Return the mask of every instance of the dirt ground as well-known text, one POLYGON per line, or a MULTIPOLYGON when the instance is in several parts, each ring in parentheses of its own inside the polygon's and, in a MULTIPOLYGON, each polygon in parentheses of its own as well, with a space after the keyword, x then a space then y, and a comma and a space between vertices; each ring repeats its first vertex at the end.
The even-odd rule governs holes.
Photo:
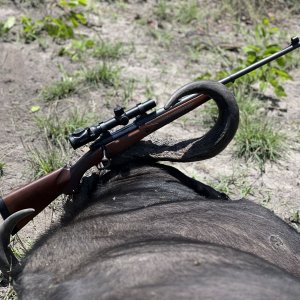
MULTIPOLYGON (((210 44, 204 47, 197 62, 191 59, 187 46, 197 41, 207 43, 213 40, 222 45, 229 44, 236 47, 243 45, 243 36, 232 31, 229 20, 214 21, 210 18, 208 24, 204 19, 183 27, 174 28, 172 22, 158 22, 150 12, 156 2, 152 1, 97 2, 97 7, 89 14, 89 19, 93 25, 93 33, 105 40, 120 41, 125 45, 126 53, 116 63, 121 70, 122 79, 134 78, 135 82, 132 98, 129 102, 128 107, 145 100, 150 93, 157 101, 160 108, 175 90, 206 71, 221 67, 222 56, 212 49, 210 44), (155 39, 148 32, 162 28, 171 33, 169 37, 155 39)), ((40 105, 41 109, 37 114, 42 114, 50 108, 38 98, 42 87, 61 77, 59 69, 62 64, 66 70, 75 70, 80 63, 74 64, 66 57, 60 57, 56 54, 59 46, 49 39, 46 49, 41 49, 37 41, 27 45, 16 35, 0 43, 0 161, 5 163, 3 174, 0 178, 0 194, 4 196, 15 188, 24 184, 32 179, 32 172, 28 157, 28 147, 39 143, 40 133, 34 121, 34 114, 29 111, 32 105, 40 105)), ((205 183, 221 187, 223 180, 227 184, 229 196, 234 199, 240 198, 245 187, 250 187, 251 191, 247 198, 267 207, 288 223, 295 212, 300 211, 300 143, 299 139, 300 113, 299 95, 300 89, 300 68, 292 70, 293 80, 284 84, 287 96, 281 99, 279 106, 269 114, 275 114, 281 129, 287 136, 285 156, 277 163, 267 164, 265 171, 262 175, 257 165, 233 157, 233 143, 218 156, 206 161, 176 165, 181 171, 205 183)), ((99 113, 99 121, 110 116, 121 91, 114 91, 113 95, 103 87, 83 90, 57 104, 60 110, 64 112, 83 105, 94 113, 99 113)), ((31 244, 59 215, 59 211, 48 208, 18 234, 25 244, 31 244)), ((179 137, 190 135, 202 134, 206 131, 199 125, 189 125, 179 120, 161 130, 179 137)), ((33 8, 0 1, 0 20, 4 20, 8 17, 34 13, 33 8)), ((283 47, 287 45, 290 37, 300 32, 299 16, 286 22, 283 29, 287 33, 287 37, 279 42, 283 47)), ((88 67, 96 62, 92 59, 82 63, 88 67)), ((8 288, 4 287, 0 292, 0 298, 5 296, 8 288)), ((296 228, 298 224, 290 224, 296 228)), ((300 57, 300 49, 297 55, 300 57)))

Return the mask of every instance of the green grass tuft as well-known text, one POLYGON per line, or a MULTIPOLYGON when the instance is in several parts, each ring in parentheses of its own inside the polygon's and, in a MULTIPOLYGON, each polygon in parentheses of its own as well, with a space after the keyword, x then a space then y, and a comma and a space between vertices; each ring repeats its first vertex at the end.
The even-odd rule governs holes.
POLYGON ((264 164, 268 161, 274 162, 283 156, 285 136, 278 130, 276 128, 272 122, 264 117, 260 118, 252 118, 248 116, 244 116, 244 117, 241 121, 240 127, 236 135, 235 139, 237 150, 236 148, 236 153, 238 157, 242 157, 246 160, 252 160, 258 163, 262 170, 264 169, 264 164))
POLYGON ((238 198, 245 197, 249 195, 253 194, 253 185, 248 179, 245 173, 243 172, 238 172, 234 171, 231 175, 219 175, 217 179, 208 181, 210 182, 207 183, 218 191, 224 193, 230 197, 238 198))
POLYGON ((87 58, 91 56, 98 59, 111 60, 118 59, 124 54, 123 48, 123 44, 119 42, 115 43, 105 42, 106 41, 97 42, 93 39, 89 38, 82 38, 78 39, 73 39, 67 46, 60 49, 58 55, 63 56, 61 55, 66 55, 70 57, 72 61, 82 61, 87 58))
POLYGON ((17 300, 17 295, 15 291, 11 285, 10 284, 6 292, 5 293, 3 300, 17 300))
POLYGON ((153 12, 155 16, 156 16, 158 20, 166 21, 170 21, 172 16, 170 12, 169 11, 169 5, 168 5, 166 0, 158 0, 157 4, 154 7, 154 8, 153 12))
POLYGON ((109 65, 105 63, 103 63, 91 69, 86 69, 82 71, 82 77, 84 82, 91 85, 98 85, 101 83, 105 85, 115 86, 118 84, 119 80, 119 69, 114 68, 109 65))
POLYGON ((64 166, 66 161, 66 156, 65 152, 62 147, 56 147, 52 145, 49 141, 44 147, 39 149, 37 148, 28 148, 29 154, 29 161, 31 165, 34 177, 38 178, 50 173, 64 166))
POLYGON ((75 110, 69 114, 66 118, 62 118, 58 113, 53 113, 46 117, 42 116, 43 117, 35 117, 35 121, 39 129, 43 130, 48 138, 55 143, 56 145, 57 141, 65 140, 68 136, 70 134, 79 128, 83 128, 89 125, 94 122, 96 118, 92 114, 86 113, 79 113, 78 110, 75 110))
POLYGON ((0 178, 3 174, 3 172, 5 164, 4 163, 0 161, 0 178))
POLYGON ((42 89, 41 94, 42 99, 47 102, 58 100, 62 99, 74 93, 75 93, 78 82, 72 78, 71 77, 67 77, 60 80, 62 81, 57 81, 46 87, 42 89))
POLYGON ((293 13, 299 13, 300 9, 300 1, 296 0, 278 1, 270 0, 223 0, 221 5, 222 7, 223 15, 228 13, 236 19, 239 20, 256 22, 260 20, 265 16, 273 13, 277 13, 276 17, 282 11, 293 13))
POLYGON ((102 42, 97 45, 94 48, 92 53, 93 57, 101 59, 119 59, 122 55, 124 51, 123 50, 123 44, 119 42, 114 44, 112 43, 104 42, 102 42))
POLYGON ((174 39, 174 38, 171 32, 169 31, 163 30, 161 29, 149 28, 147 34, 157 40, 160 46, 163 47, 170 48, 171 44, 174 39))
POLYGON ((62 80, 54 82, 50 85, 42 89, 41 94, 41 98, 46 102, 50 102, 55 100, 59 100, 67 97, 73 94, 78 91, 83 87, 87 85, 90 86, 98 86, 99 84, 103 84, 108 86, 112 86, 116 87, 119 83, 120 74, 120 70, 106 63, 102 63, 92 68, 86 68, 69 75, 64 74, 62 80))
POLYGON ((182 24, 186 25, 191 23, 192 21, 197 20, 198 20, 199 16, 199 6, 196 0, 190 0, 188 1, 184 1, 180 7, 177 14, 177 21, 182 24))

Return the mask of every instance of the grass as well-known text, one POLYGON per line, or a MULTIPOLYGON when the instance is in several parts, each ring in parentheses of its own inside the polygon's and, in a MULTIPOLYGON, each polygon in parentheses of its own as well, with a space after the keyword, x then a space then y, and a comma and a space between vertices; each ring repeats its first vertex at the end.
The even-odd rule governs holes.
POLYGON ((73 39, 70 44, 65 47, 61 48, 58 55, 62 56, 65 55, 70 57, 73 62, 79 61, 83 61, 90 56, 97 59, 108 60, 112 60, 119 59, 124 53, 123 44, 119 42, 115 43, 107 42, 104 41, 98 42, 94 39, 90 38, 83 38, 79 39, 73 39))
POLYGON ((153 84, 149 78, 147 77, 144 82, 144 94, 146 99, 152 99, 156 97, 155 92, 155 90, 153 84))
POLYGON ((254 117, 260 118, 263 113, 265 113, 266 107, 265 109, 265 104, 261 101, 257 100, 258 95, 256 94, 252 91, 249 92, 249 86, 246 84, 242 84, 234 88, 234 92, 239 108, 242 118, 245 114, 246 116, 248 115, 254 117))
POLYGON ((122 55, 124 52, 123 48, 123 44, 119 42, 116 43, 102 42, 95 46, 92 52, 92 54, 94 58, 103 59, 119 59, 122 55))
POLYGON ((17 300, 17 295, 12 286, 10 284, 4 296, 3 300, 17 300))
POLYGON ((61 117, 61 115, 57 113, 51 113, 48 117, 42 116, 35 117, 35 121, 38 128, 44 131, 46 135, 50 140, 56 144, 56 140, 57 141, 65 140, 68 136, 70 134, 79 128, 83 128, 89 125, 95 121, 95 116, 90 113, 81 113, 77 110, 73 110, 67 117, 61 117))
POLYGON ((290 218, 289 218, 291 222, 295 223, 300 224, 300 211, 298 210, 296 211, 295 211, 292 213, 290 218))
POLYGON ((274 125, 268 118, 252 118, 248 116, 244 116, 244 117, 241 121, 240 127, 235 137, 236 149, 236 156, 244 158, 246 161, 249 160, 257 161, 263 172, 265 163, 268 161, 274 162, 283 156, 284 145, 285 137, 274 125))
POLYGON ((99 84, 102 84, 115 87, 118 86, 120 75, 120 70, 106 63, 101 63, 92 68, 85 68, 78 71, 73 74, 69 75, 63 75, 61 80, 53 82, 53 83, 43 88, 40 94, 41 99, 46 102, 50 102, 63 99, 75 93, 84 87, 89 86, 99 86, 99 84))
MULTIPOLYGON (((246 84, 242 84, 234 88, 236 97, 240 112, 240 121, 239 128, 235 137, 235 144, 234 151, 236 156, 247 161, 255 161, 263 172, 265 163, 269 161, 275 162, 283 156, 285 138, 284 134, 280 132, 270 118, 266 115, 267 111, 263 102, 257 100, 258 95, 252 92, 249 92, 249 88, 246 84)), ((204 105, 203 109, 202 122, 205 127, 212 127, 216 122, 218 114, 218 109, 216 105, 213 101, 210 101, 204 105)), ((200 120, 200 116, 196 118, 200 120)))
MULTIPOLYGON (((270 118, 266 116, 266 112, 263 104, 256 100, 254 95, 252 94, 242 97, 242 92, 238 92, 237 97, 238 102, 241 114, 239 128, 235 137, 234 152, 237 157, 242 158, 246 161, 255 161, 263 172, 264 170, 265 163, 269 161, 274 162, 278 161, 283 156, 284 150, 285 135, 279 131, 270 118)), ((205 127, 211 127, 216 121, 218 113, 218 109, 216 105, 212 100, 205 104, 203 111, 202 122, 205 127)), ((200 116, 196 118, 200 120, 200 116)))
POLYGON ((189 61, 192 63, 197 63, 201 62, 203 51, 207 47, 204 43, 195 41, 196 42, 193 42, 187 46, 187 50, 189 54, 189 61))
MULTIPOLYGON (((264 67, 253 73, 253 72, 239 80, 236 87, 234 87, 241 114, 241 120, 239 128, 235 138, 235 152, 237 156, 248 161, 255 161, 259 166, 263 173, 266 161, 276 162, 283 156, 285 137, 274 124, 267 115, 267 111, 263 102, 256 100, 259 96, 253 92, 253 83, 258 84, 260 93, 263 93, 266 85, 270 83, 277 97, 281 97, 285 95, 284 89, 280 81, 292 78, 287 74, 289 58, 284 57, 270 65, 264 67)), ((246 57, 246 64, 243 60, 238 59, 239 66, 247 66, 261 58, 271 54, 280 49, 279 45, 272 43, 272 38, 276 38, 279 29, 270 25, 270 20, 263 18, 263 20, 255 25, 254 34, 250 35, 248 39, 255 37, 255 45, 250 44, 244 47, 243 50, 246 57)), ((207 116, 214 116, 206 120, 206 124, 210 125, 215 122, 217 108, 211 104, 206 107, 207 116)), ((226 76, 220 76, 223 71, 217 74, 217 78, 226 76)))
POLYGON ((170 21, 170 20, 172 16, 170 11, 170 7, 166 0, 159 0, 155 6, 153 12, 157 19, 164 21, 170 21))
POLYGON ((294 228, 299 232, 300 232, 300 211, 298 210, 296 211, 292 211, 290 216, 289 219, 289 220, 294 228))
POLYGON ((5 166, 4 162, 0 161, 0 178, 3 174, 4 166, 5 166))
POLYGON ((285 15, 288 12, 292 13, 296 13, 300 11, 300 2, 297 0, 280 1, 268 0, 223 0, 222 2, 223 10, 223 14, 228 13, 232 16, 239 20, 247 20, 255 23, 256 22, 262 19, 263 16, 270 14, 270 12, 277 13, 281 11, 285 11, 285 15))
POLYGON ((41 92, 41 96, 44 101, 48 102, 65 98, 70 95, 75 93, 77 85, 78 85, 78 81, 74 79, 71 77, 64 77, 62 80, 54 82, 50 85, 43 88, 41 92))
POLYGON ((264 103, 256 99, 259 96, 253 92, 249 92, 249 86, 242 84, 235 89, 235 93, 240 111, 240 123, 239 128, 235 137, 235 153, 237 157, 242 158, 247 161, 249 160, 257 163, 262 171, 264 171, 264 166, 267 161, 275 162, 283 156, 285 136, 267 115, 267 111, 264 103))
POLYGON ((63 47, 59 50, 58 54, 59 56, 63 56, 65 55, 70 57, 72 61, 79 61, 83 59, 89 52, 89 50, 93 48, 95 44, 94 40, 93 39, 85 38, 81 37, 83 38, 76 39, 72 39, 70 43, 65 47, 63 47))
POLYGON ((24 258, 33 245, 33 243, 32 239, 28 238, 24 239, 26 240, 19 238, 21 237, 17 234, 13 236, 13 237, 11 240, 11 247, 14 254, 17 259, 20 260, 24 258))
POLYGON ((28 148, 29 161, 32 169, 34 178, 38 178, 50 173, 64 166, 66 162, 67 155, 62 144, 60 144, 58 148, 48 141, 43 147, 39 148, 36 147, 28 148))
MULTIPOLYGON (((19 261, 25 258, 26 254, 27 254, 29 249, 33 246, 33 242, 30 238, 26 238, 25 243, 23 239, 22 241, 17 233, 11 238, 10 247, 15 256, 19 261)), ((16 293, 12 285, 11 278, 9 278, 8 281, 8 286, 4 296, 3 300, 17 300, 18 298, 16 293)), ((2 282, 2 277, 0 280, 1 284, 2 282)), ((3 282, 6 282, 6 278, 5 281, 3 282)))
POLYGON ((219 175, 217 179, 209 181, 208 184, 217 190, 224 193, 230 197, 235 197, 239 198, 241 197, 245 197, 252 194, 253 192, 253 183, 250 183, 245 173, 243 172, 234 172, 230 175, 219 175))
POLYGON ((128 78, 130 79, 127 79, 124 85, 122 95, 122 102, 123 102, 125 107, 127 108, 128 106, 129 101, 133 98, 133 93, 135 88, 136 82, 136 80, 132 78, 128 78))
POLYGON ((187 0, 189 1, 184 1, 179 8, 177 14, 176 18, 178 22, 184 25, 190 24, 192 21, 197 20, 198 20, 199 16, 200 9, 199 5, 196 0, 187 0))
POLYGON ((98 86, 100 83, 105 85, 116 86, 118 85, 120 73, 119 69, 113 67, 106 63, 102 63, 90 69, 86 69, 82 70, 79 74, 82 78, 82 82, 86 84, 94 86, 98 86))
POLYGON ((148 31, 148 35, 157 40, 160 46, 169 49, 171 44, 174 39, 173 35, 170 31, 162 30, 164 29, 149 28, 148 31))

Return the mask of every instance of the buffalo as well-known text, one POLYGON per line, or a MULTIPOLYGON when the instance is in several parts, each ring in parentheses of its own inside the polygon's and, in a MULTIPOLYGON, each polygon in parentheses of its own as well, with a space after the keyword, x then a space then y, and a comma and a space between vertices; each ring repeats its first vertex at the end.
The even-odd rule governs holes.
POLYGON ((138 165, 128 165, 111 171, 100 178, 93 176, 84 181, 81 194, 66 205, 66 213, 59 224, 38 241, 15 276, 16 280, 15 287, 21 299, 217 299, 298 299, 300 291, 300 238, 297 232, 268 210, 245 199, 231 201, 226 196, 199 182, 184 175, 173 167, 158 164, 138 165))

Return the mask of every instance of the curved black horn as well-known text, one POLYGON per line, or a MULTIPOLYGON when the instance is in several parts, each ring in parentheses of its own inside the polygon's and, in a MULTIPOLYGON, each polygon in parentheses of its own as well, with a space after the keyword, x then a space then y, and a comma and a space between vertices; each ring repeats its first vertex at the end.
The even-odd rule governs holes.
POLYGON ((18 222, 27 216, 33 213, 35 209, 23 209, 11 215, 6 219, 4 221, 0 226, 0 269, 4 276, 7 276, 12 267, 18 263, 18 261, 9 247, 10 240, 10 236, 14 228, 18 222))
POLYGON ((213 157, 219 153, 227 146, 234 136, 238 127, 239 121, 239 110, 234 95, 222 84, 216 81, 203 80, 190 83, 177 90, 171 97, 165 107, 168 108, 174 105, 180 99, 186 96, 196 94, 204 94, 210 96, 216 103, 218 107, 219 113, 217 121, 213 127, 202 137, 186 140, 175 140, 163 138, 156 133, 149 136, 149 140, 142 141, 122 155, 122 159, 148 159, 154 161, 170 161, 187 162, 203 160, 213 157))

